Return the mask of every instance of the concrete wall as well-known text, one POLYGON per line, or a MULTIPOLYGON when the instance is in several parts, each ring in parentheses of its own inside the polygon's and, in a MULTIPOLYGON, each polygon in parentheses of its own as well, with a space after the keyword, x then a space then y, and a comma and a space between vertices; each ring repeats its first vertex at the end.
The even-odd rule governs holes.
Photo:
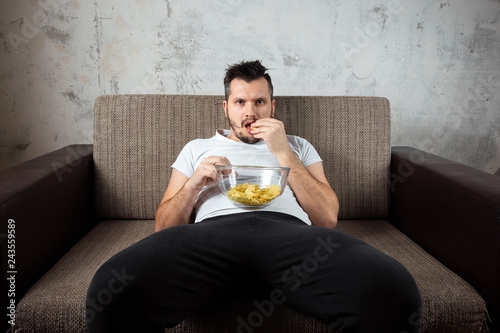
POLYGON ((345 1, 309 0, 259 1, 239 0, 106 0, 2 0, 0 6, 0 170, 68 144, 92 142, 93 101, 98 95, 136 93, 194 94, 223 94, 222 79, 226 66, 242 60, 260 59, 271 71, 277 95, 354 95, 385 96, 392 102, 392 145, 411 145, 495 174, 500 167, 500 0, 415 1, 403 0, 353 0, 345 1))

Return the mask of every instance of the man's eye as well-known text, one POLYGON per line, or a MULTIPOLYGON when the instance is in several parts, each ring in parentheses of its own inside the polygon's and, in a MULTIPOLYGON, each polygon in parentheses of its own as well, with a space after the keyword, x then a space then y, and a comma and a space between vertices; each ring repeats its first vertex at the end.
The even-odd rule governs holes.
POLYGON ((236 104, 243 104, 243 101, 242 100, 238 100, 237 102, 236 100, 236 104))
POLYGON ((259 100, 255 103, 258 104, 264 104, 264 101, 263 100, 259 100))

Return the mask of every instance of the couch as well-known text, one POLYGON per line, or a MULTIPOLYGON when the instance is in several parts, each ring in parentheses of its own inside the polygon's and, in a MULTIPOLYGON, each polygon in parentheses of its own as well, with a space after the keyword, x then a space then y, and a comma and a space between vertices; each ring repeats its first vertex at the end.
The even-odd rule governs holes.
MULTIPOLYGON (((0 209, 4 303, 15 302, 15 325, 9 329, 16 332, 85 332, 85 296, 90 281, 98 267, 115 253, 154 232, 155 212, 169 181, 170 166, 185 143, 199 137, 212 137, 216 128, 228 128, 221 105, 223 96, 155 95, 116 95, 97 97, 94 107, 94 140, 92 145, 71 145, 0 172, 0 209), (15 229, 15 267, 9 267, 8 236, 15 229), (12 286, 7 278, 13 275, 15 279, 15 296, 9 293, 12 286)), ((304 137, 316 147, 324 162, 325 172, 340 201, 338 229, 356 236, 400 261, 414 276, 423 297, 422 318, 415 314, 407 320, 422 324, 422 332, 459 333, 498 331, 500 301, 500 178, 470 167, 409 147, 391 147, 390 106, 387 98, 373 97, 277 96, 276 117, 284 122, 288 133, 304 137)), ((284 305, 277 306, 266 312, 255 306, 265 295, 255 294, 254 299, 239 300, 186 320, 168 332, 331 332, 327 326, 284 305)), ((7 309, 7 319, 11 319, 13 310, 7 309)))

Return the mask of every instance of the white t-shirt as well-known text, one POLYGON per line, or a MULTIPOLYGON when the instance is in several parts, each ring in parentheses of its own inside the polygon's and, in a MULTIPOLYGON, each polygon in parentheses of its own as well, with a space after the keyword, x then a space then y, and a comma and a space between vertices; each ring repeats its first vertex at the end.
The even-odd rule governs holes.
MULTIPOLYGON (((279 162, 269 150, 264 141, 253 144, 248 144, 228 139, 229 130, 218 130, 213 138, 205 139, 197 139, 186 144, 172 166, 186 176, 190 178, 203 159, 210 156, 225 156, 232 165, 275 166, 280 166, 279 162)), ((216 216, 247 212, 249 211, 233 205, 221 192, 217 184, 204 187, 199 194, 195 203, 196 215, 195 223, 216 216)), ((311 224, 308 216, 300 206, 289 186, 287 185, 282 195, 271 202, 269 206, 263 208, 260 210, 285 213, 297 217, 306 223, 311 224)), ((297 136, 287 135, 291 148, 306 167, 315 163, 322 161, 314 147, 306 140, 297 136)))

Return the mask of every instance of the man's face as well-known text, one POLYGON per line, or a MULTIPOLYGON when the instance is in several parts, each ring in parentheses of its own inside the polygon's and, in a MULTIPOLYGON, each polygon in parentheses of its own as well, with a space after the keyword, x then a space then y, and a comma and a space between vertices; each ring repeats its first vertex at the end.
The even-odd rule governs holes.
POLYGON ((266 78, 259 78, 248 83, 243 80, 235 79, 231 82, 230 88, 231 92, 227 101, 223 102, 225 114, 229 121, 231 133, 228 138, 245 143, 255 143, 261 140, 256 138, 250 133, 251 129, 251 124, 258 119, 273 117, 275 108, 275 100, 271 100, 268 88, 268 84, 266 78))

